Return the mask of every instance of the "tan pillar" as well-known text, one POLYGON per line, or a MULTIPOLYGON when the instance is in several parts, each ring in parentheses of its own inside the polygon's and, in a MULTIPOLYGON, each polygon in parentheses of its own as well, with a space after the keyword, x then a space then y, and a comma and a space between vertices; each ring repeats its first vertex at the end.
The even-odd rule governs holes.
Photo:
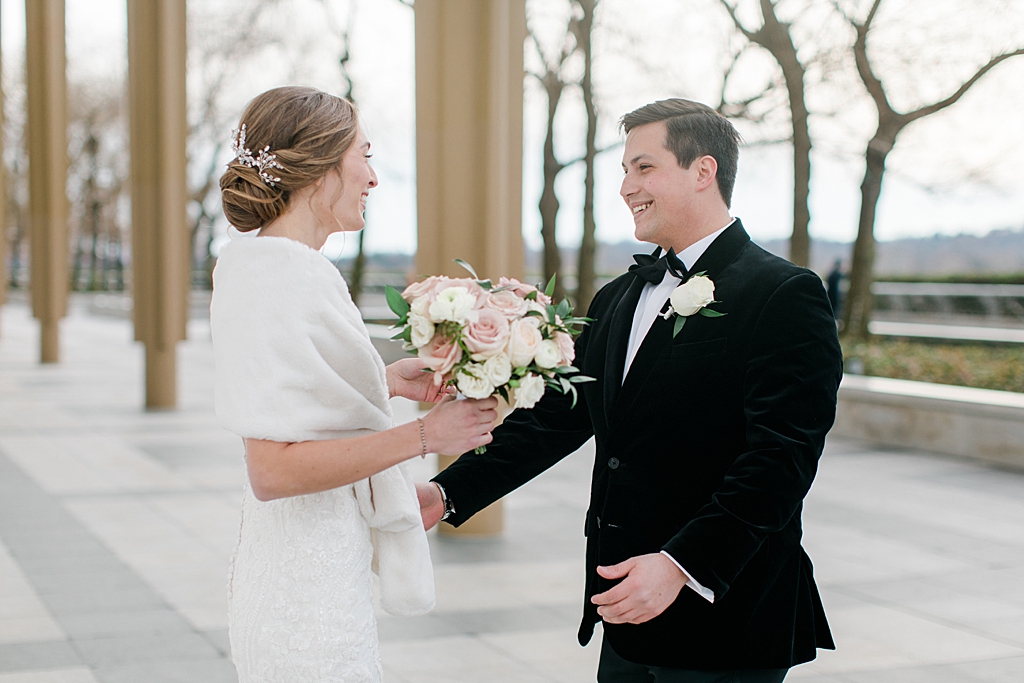
MULTIPOLYGON (((466 274, 452 259, 459 258, 472 263, 481 277, 523 276, 523 247, 521 227, 522 131, 523 87, 523 45, 526 35, 525 0, 417 0, 415 5, 418 240, 416 267, 419 274, 466 274)), ((502 513, 499 502, 457 530, 442 524, 442 533, 480 536, 501 533, 502 513)), ((445 467, 452 458, 440 456, 440 465, 445 467)))
POLYGON ((26 0, 27 147, 29 159, 29 194, 28 213, 31 279, 30 284, 33 314, 41 323, 41 363, 56 363, 59 358, 59 321, 66 313, 69 284, 67 262, 68 238, 68 203, 66 193, 67 153, 67 111, 64 12, 64 0, 26 0))
POLYGON ((186 95, 185 84, 186 52, 186 0, 128 0, 129 97, 132 205, 132 237, 135 339, 145 344, 146 408, 168 409, 176 406, 176 343, 186 337, 190 262, 190 238, 186 220, 186 95))

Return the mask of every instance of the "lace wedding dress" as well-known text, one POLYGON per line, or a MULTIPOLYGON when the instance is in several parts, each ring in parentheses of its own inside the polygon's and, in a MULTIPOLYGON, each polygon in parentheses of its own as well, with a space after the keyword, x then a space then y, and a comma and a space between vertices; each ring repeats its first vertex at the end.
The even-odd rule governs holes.
POLYGON ((240 539, 230 578, 229 627, 233 655, 241 683, 260 681, 372 683, 381 679, 371 588, 371 540, 369 527, 360 514, 351 486, 322 493, 266 502, 257 501, 247 485, 243 501, 240 539))
MULTIPOLYGON (((229 639, 240 683, 379 683, 381 674, 372 592, 372 571, 379 575, 381 604, 388 613, 403 615, 423 614, 433 607, 433 575, 413 484, 402 466, 393 467, 354 484, 319 493, 261 502, 245 484, 239 541, 229 575, 229 639)), ((222 249, 215 272, 211 322, 216 368, 216 409, 221 423, 240 437, 287 442, 344 438, 386 430, 393 425, 384 368, 338 270, 321 254, 300 243, 277 237, 237 238, 222 249)))

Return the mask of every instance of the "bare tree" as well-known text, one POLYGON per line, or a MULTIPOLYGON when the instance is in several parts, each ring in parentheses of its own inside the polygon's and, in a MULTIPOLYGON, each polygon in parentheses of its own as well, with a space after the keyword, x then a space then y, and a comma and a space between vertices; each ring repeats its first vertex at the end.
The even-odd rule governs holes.
MULTIPOLYGON (((0 308, 6 303, 7 283, 8 236, 7 187, 6 169, 3 163, 4 139, 0 133, 0 308)), ((4 113, 3 109, 4 101, 4 89, 2 85, 2 70, 0 70, 0 132, 4 127, 4 113)))
POLYGON ((555 190, 555 184, 558 176, 564 169, 578 161, 562 162, 557 158, 555 151, 555 121, 561 99, 566 89, 576 84, 566 73, 568 63, 577 50, 577 43, 574 26, 578 19, 571 14, 560 44, 555 54, 549 54, 542 44, 533 21, 528 22, 529 41, 533 44, 544 71, 528 73, 538 81, 545 93, 547 104, 546 131, 543 147, 543 186, 538 206, 541 217, 541 232, 543 240, 543 269, 545 282, 557 274, 555 293, 556 300, 563 298, 566 293, 562 279, 561 256, 556 239, 557 216, 560 208, 560 203, 555 190))
MULTIPOLYGON (((793 224, 790 242, 789 259, 798 265, 807 266, 810 258, 810 241, 809 230, 810 214, 809 205, 812 143, 809 127, 805 84, 806 68, 800 59, 791 34, 792 23, 779 20, 776 9, 779 0, 759 0, 763 24, 757 29, 748 28, 738 17, 735 6, 727 0, 720 0, 738 31, 751 43, 758 45, 770 53, 780 67, 788 97, 792 132, 794 189, 793 200, 793 224)), ((760 93, 752 99, 733 107, 733 116, 746 111, 753 100, 761 98, 760 93)), ((723 80, 722 109, 725 109, 725 89, 731 69, 723 80)))
POLYGON ((128 201, 128 141, 125 129, 126 102, 123 79, 91 76, 87 80, 69 83, 69 144, 68 193, 70 208, 72 270, 71 289, 92 291, 123 287, 123 265, 120 246, 126 237, 127 225, 119 221, 118 208, 128 201))
POLYGON ((600 151, 596 144, 598 117, 594 93, 592 73, 593 69, 593 49, 592 42, 596 9, 601 0, 573 0, 578 18, 570 26, 583 59, 583 73, 580 84, 582 97, 587 116, 585 150, 583 160, 585 167, 582 238, 578 256, 578 271, 576 298, 576 305, 580 311, 586 312, 595 293, 596 227, 594 206, 595 178, 595 160, 600 151))
POLYGON ((834 1, 837 9, 855 30, 856 37, 852 48, 857 72, 875 106, 877 113, 877 126, 865 150, 866 170, 861 186, 861 202, 857 236, 853 251, 850 287, 845 304, 844 323, 844 334, 854 338, 865 338, 868 334, 868 325, 873 304, 871 293, 875 254, 874 228, 878 201, 881 193, 887 158, 893 149, 900 133, 910 124, 955 104, 969 89, 998 64, 1012 57, 1024 55, 1024 47, 995 54, 947 97, 918 107, 908 112, 898 112, 890 102, 886 87, 877 72, 868 49, 868 38, 883 0, 873 0, 865 18, 860 20, 845 12, 841 5, 834 1))
POLYGON ((191 21, 189 38, 190 81, 196 84, 190 107, 188 140, 190 171, 189 204, 193 222, 191 228, 195 280, 206 289, 212 287, 212 272, 214 263, 210 250, 215 236, 214 226, 219 213, 219 182, 223 151, 227 142, 224 132, 232 127, 237 111, 225 109, 226 92, 243 67, 263 51, 281 44, 281 37, 266 26, 265 16, 281 4, 281 0, 265 0, 261 2, 237 4, 238 10, 230 14, 230 21, 191 21))

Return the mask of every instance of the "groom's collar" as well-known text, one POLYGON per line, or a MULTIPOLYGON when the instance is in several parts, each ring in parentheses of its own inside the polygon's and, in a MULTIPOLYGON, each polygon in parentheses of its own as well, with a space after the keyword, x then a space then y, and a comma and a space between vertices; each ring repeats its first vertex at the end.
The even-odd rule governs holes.
POLYGON ((708 235, 682 250, 678 255, 686 267, 688 272, 693 272, 693 267, 708 248, 720 235, 739 219, 732 218, 727 225, 708 235))
POLYGON ((704 251, 688 270, 690 272, 703 272, 713 280, 735 259, 750 240, 749 236, 744 229, 740 219, 736 218, 732 223, 723 230, 704 251))
MULTIPOLYGON (((686 268, 687 272, 693 272, 693 267, 699 260, 704 253, 716 240, 721 235, 729 228, 739 223, 739 219, 733 217, 728 224, 694 243, 680 251, 677 255, 686 268)), ((657 259, 666 251, 659 245, 651 255, 657 259)))

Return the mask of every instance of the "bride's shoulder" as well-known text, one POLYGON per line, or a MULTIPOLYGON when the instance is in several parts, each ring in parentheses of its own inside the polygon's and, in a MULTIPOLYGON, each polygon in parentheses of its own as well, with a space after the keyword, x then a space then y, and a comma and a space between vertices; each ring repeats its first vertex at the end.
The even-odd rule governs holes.
POLYGON ((221 248, 213 274, 214 300, 230 301, 235 305, 243 303, 258 305, 274 302, 281 307, 307 308, 315 302, 322 305, 337 298, 344 299, 347 289, 340 273, 329 260, 320 253, 301 243, 286 238, 268 237, 238 237, 221 248))

